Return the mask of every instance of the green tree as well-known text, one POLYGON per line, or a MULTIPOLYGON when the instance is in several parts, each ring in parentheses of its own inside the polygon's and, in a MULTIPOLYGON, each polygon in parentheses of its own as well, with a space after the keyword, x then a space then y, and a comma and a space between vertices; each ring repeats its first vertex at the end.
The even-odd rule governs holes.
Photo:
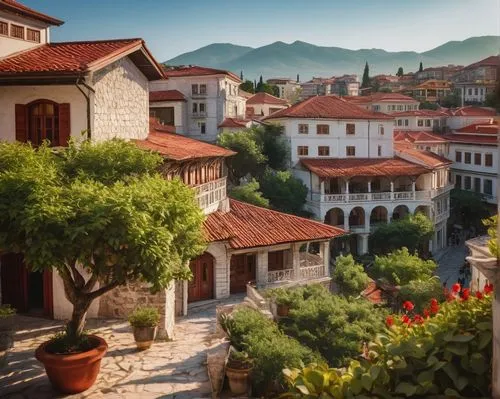
POLYGON ((410 281, 408 284, 401 286, 398 297, 400 303, 407 301, 412 302, 415 306, 415 312, 420 313, 424 310, 423 309, 429 306, 430 301, 434 298, 441 302, 444 300, 444 291, 441 282, 437 276, 434 276, 430 278, 410 281))
POLYGON ((365 64, 362 80, 361 88, 366 88, 370 86, 369 67, 368 62, 365 63, 365 64))
POLYGON ((370 249, 373 254, 386 254, 396 249, 403 247, 407 247, 412 252, 418 251, 424 255, 427 249, 428 242, 432 237, 434 230, 433 222, 424 214, 418 213, 419 214, 409 216, 403 219, 394 221, 389 224, 381 224, 370 236, 370 249))
POLYGON ((400 66, 397 71, 396 76, 400 77, 404 75, 403 69, 404 68, 400 66))
POLYGON ((290 148, 287 140, 283 133, 283 126, 271 123, 260 127, 251 128, 256 142, 258 144, 267 160, 267 165, 271 168, 277 170, 287 170, 290 165, 290 148))
POLYGON ((259 183, 253 178, 251 181, 243 185, 234 187, 230 190, 229 195, 232 198, 248 203, 258 206, 268 208, 269 206, 269 200, 263 197, 261 192, 259 191, 260 187, 259 183))
POLYGON ((369 278, 362 265, 356 263, 351 254, 337 257, 333 274, 333 278, 340 292, 341 293, 346 296, 357 296, 368 286, 369 278))
POLYGON ((237 153, 228 160, 229 176, 234 185, 239 185, 240 179, 248 175, 253 176, 259 176, 263 173, 267 159, 263 152, 261 144, 256 142, 254 132, 250 129, 237 132, 225 132, 218 136, 218 144, 234 151, 237 153))
POLYGON ((371 269, 371 273, 374 278, 384 278, 394 285, 405 285, 414 280, 425 280, 432 277, 437 267, 436 263, 431 260, 423 260, 416 254, 411 254, 405 246, 392 252, 385 256, 376 256, 373 268, 371 269))
POLYGON ((419 106, 419 109, 423 109, 436 110, 439 108, 439 105, 436 103, 425 101, 426 102, 421 102, 419 106))
POLYGON ((260 181, 261 189, 263 193, 264 197, 268 198, 273 209, 293 214, 302 214, 302 208, 306 201, 307 192, 307 188, 300 179, 294 178, 289 171, 275 171, 268 168, 265 172, 260 181))
POLYGON ((461 105, 461 100, 460 95, 456 92, 452 92, 444 97, 440 102, 440 106, 448 108, 453 108, 460 107, 461 105))
POLYGON ((490 211, 482 195, 472 191, 457 189, 453 189, 450 193, 450 214, 449 225, 459 225, 466 229, 470 229, 472 226, 478 232, 484 232, 484 227, 482 220, 490 216, 490 211))
POLYGON ((243 77, 243 72, 241 69, 240 74, 240 80, 244 81, 243 80, 244 76, 243 77))
POLYGON ((130 143, 115 140, 96 144, 88 142, 78 145, 71 143, 69 148, 56 151, 44 145, 36 149, 22 143, 0 143, 0 247, 4 251, 22 253, 27 264, 34 272, 54 268, 63 280, 66 297, 73 306, 73 312, 67 327, 67 339, 74 343, 80 342, 88 308, 95 299, 116 287, 131 281, 143 281, 151 284, 153 290, 164 288, 174 279, 185 279, 191 277, 187 262, 205 249, 202 232, 203 215, 195 201, 193 191, 177 179, 170 181, 163 179, 156 171, 163 159, 159 156, 139 149, 130 143), (87 280, 81 270, 86 271, 90 276, 87 280))
POLYGON ((419 68, 418 72, 422 72, 423 70, 423 63, 421 62, 420 61, 419 68))
POLYGON ((254 84, 253 82, 249 80, 246 80, 242 83, 241 83, 239 87, 240 89, 249 93, 255 93, 255 89, 254 84))
POLYGON ((499 113, 500 111, 500 79, 497 79, 497 83, 494 91, 490 93, 487 94, 485 102, 485 106, 491 107, 496 109, 499 113))

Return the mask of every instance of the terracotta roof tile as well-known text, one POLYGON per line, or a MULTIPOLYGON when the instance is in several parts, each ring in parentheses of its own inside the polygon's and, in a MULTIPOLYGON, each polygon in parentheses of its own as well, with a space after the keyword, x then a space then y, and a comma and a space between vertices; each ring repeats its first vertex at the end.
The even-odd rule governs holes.
POLYGON ((448 141, 442 137, 431 133, 426 131, 412 131, 398 130, 394 130, 394 142, 402 141, 406 141, 417 144, 422 143, 445 143, 448 141))
POLYGON ((415 89, 448 89, 451 87, 451 83, 445 80, 430 79, 416 86, 415 89))
POLYGON ((448 141, 455 143, 474 144, 487 145, 498 146, 498 135, 484 136, 480 136, 469 134, 449 134, 444 136, 448 141))
POLYGON ((317 96, 311 97, 288 108, 276 112, 263 119, 265 120, 283 118, 309 118, 314 119, 318 118, 325 119, 372 119, 376 120, 393 119, 392 116, 365 110, 337 96, 330 95, 328 96, 317 96))
POLYGON ((494 55, 477 62, 469 65, 464 68, 465 69, 472 69, 477 67, 486 66, 493 66, 500 67, 500 55, 494 55))
POLYGON ((398 93, 390 93, 378 92, 371 95, 365 96, 344 96, 345 99, 353 103, 361 103, 382 102, 418 102, 417 100, 411 97, 398 93))
POLYGON ((44 22, 49 24, 59 26, 65 22, 37 11, 30 8, 26 6, 15 0, 0 0, 0 10, 4 10, 23 16, 27 17, 44 22))
POLYGON ((494 116, 496 115, 496 111, 494 109, 485 107, 471 106, 466 106, 451 110, 450 108, 449 112, 451 116, 494 116))
POLYGON ((180 91, 176 90, 166 90, 162 91, 150 91, 149 96, 149 101, 152 102, 175 101, 186 101, 185 97, 180 91))
POLYGON ((165 75, 172 78, 179 77, 195 76, 199 76, 222 75, 220 74, 226 75, 230 77, 237 82, 241 82, 241 80, 238 76, 231 72, 226 70, 212 68, 193 65, 188 66, 166 67, 164 71, 165 75))
POLYGON ((499 132, 499 126, 498 121, 491 121, 491 123, 477 123, 466 126, 455 131, 457 133, 466 133, 486 135, 491 135, 489 134, 497 135, 499 132))
POLYGON ((410 143, 398 142, 394 144, 394 148, 395 152, 399 157, 404 159, 409 162, 414 162, 419 164, 427 168, 432 169, 452 164, 453 162, 443 156, 441 156, 430 151, 426 151, 414 148, 410 143))
POLYGON ((252 120, 248 119, 239 119, 227 117, 222 123, 218 125, 218 128, 224 128, 222 127, 231 128, 246 128, 248 123, 252 120))
POLYGON ((263 92, 260 92, 255 94, 246 101, 246 104, 254 105, 255 104, 267 104, 280 105, 284 106, 288 105, 287 101, 279 98, 267 93, 263 92))
POLYGON ((259 207, 242 202, 230 199, 230 211, 225 213, 218 211, 209 215, 204 223, 205 233, 208 241, 223 241, 228 240, 231 248, 236 249, 250 248, 295 242, 315 240, 324 240, 339 236, 345 233, 342 229, 311 220, 259 207))
POLYGON ((344 177, 367 176, 416 176, 430 172, 427 168, 397 157, 392 158, 332 158, 328 159, 320 158, 305 158, 301 159, 301 163, 309 170, 320 177, 344 177))
POLYGON ((418 110, 404 111, 392 113, 390 114, 395 117, 402 116, 428 117, 444 117, 448 116, 448 113, 444 111, 436 110, 427 110, 423 109, 425 110, 418 110))
POLYGON ((383 291, 379 288, 377 286, 376 282, 372 280, 368 283, 368 284, 366 288, 361 292, 361 296, 362 296, 372 303, 376 305, 378 305, 386 302, 384 298, 383 297, 383 291))

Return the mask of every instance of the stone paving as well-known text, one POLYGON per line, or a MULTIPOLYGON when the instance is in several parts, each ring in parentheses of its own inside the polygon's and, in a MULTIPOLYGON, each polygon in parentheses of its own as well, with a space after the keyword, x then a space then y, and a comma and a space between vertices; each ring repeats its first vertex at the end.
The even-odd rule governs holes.
POLYGON ((442 283, 446 283, 448 288, 457 281, 459 277, 459 271, 465 260, 468 253, 468 249, 462 241, 461 245, 448 247, 438 253, 435 257, 438 264, 437 273, 442 283))
MULTIPOLYGON (((211 343, 215 329, 215 302, 210 307, 193 312, 188 316, 179 320, 175 328, 175 341, 158 341, 147 351, 140 352, 136 350, 131 328, 125 320, 88 320, 87 326, 92 332, 104 338, 109 346, 108 351, 101 364, 101 371, 95 385, 83 393, 76 395, 60 395, 53 391, 42 366, 34 357, 34 352, 38 345, 60 330, 63 324, 57 321, 21 316, 16 316, 17 329, 14 347, 8 355, 8 365, 0 371, 0 398, 16 399, 75 398, 170 398, 174 399, 203 398, 211 398, 211 388, 206 369, 206 352, 211 343)), ((233 298, 223 303, 237 303, 243 298, 233 298)))

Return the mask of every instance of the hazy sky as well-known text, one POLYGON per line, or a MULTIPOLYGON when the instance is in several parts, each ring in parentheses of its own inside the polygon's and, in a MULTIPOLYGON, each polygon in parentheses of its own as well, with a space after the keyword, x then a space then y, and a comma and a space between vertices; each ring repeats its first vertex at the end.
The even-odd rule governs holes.
POLYGON ((52 41, 83 40, 131 37, 143 37, 158 61, 164 61, 182 53, 216 42, 231 43, 256 47, 280 40, 288 43, 297 40, 306 41, 317 45, 343 47, 351 49, 368 48, 381 48, 391 51, 410 50, 425 51, 451 40, 462 40, 471 36, 500 35, 500 0, 271 0, 103 0, 19 0, 25 4, 37 10, 64 20, 65 24, 52 30, 52 41))

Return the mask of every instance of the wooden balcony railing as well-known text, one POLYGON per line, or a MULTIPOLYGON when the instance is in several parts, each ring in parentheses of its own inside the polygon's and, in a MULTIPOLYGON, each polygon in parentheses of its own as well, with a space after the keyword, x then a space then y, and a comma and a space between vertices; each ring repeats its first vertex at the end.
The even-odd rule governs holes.
POLYGON ((212 181, 193 187, 195 191, 195 196, 197 201, 200 208, 205 209, 226 198, 227 195, 226 190, 226 177, 225 177, 212 181))

